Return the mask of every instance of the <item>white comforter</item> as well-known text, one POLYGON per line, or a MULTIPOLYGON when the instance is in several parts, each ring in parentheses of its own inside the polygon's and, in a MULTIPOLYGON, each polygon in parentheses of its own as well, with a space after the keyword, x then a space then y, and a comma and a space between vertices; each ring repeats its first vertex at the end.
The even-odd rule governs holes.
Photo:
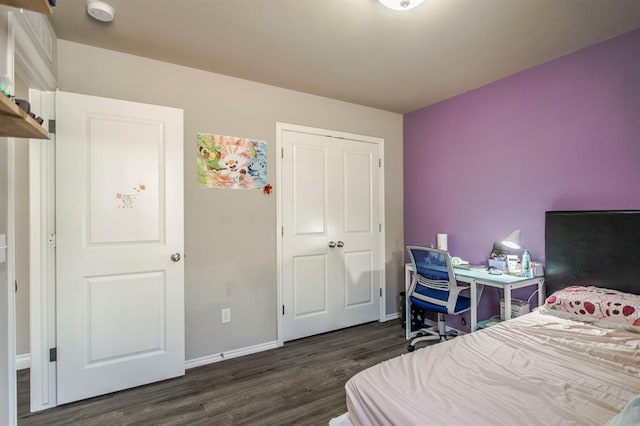
POLYGON ((347 403, 350 420, 357 425, 602 425, 623 409, 626 403, 640 393, 640 334, 623 330, 609 329, 534 312, 501 324, 395 358, 358 373, 346 383, 347 403))

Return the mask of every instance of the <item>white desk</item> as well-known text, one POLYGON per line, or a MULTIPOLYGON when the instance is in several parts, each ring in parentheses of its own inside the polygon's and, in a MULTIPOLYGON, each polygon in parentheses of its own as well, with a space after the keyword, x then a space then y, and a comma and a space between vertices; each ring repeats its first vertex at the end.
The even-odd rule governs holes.
MULTIPOLYGON (((484 286, 494 287, 503 289, 505 304, 505 320, 511 319, 511 290, 536 285, 538 290, 538 306, 542 305, 545 299, 543 289, 544 281, 544 277, 525 278, 505 274, 501 275, 492 275, 485 271, 477 271, 461 268, 454 268, 454 270, 457 281, 469 284, 471 304, 470 311, 470 327, 471 331, 475 331, 477 324, 477 306, 484 286), (478 289, 480 289, 480 296, 478 294, 478 289)), ((414 270, 413 265, 409 263, 405 265, 405 298, 406 340, 411 338, 416 334, 411 332, 411 323, 410 302, 408 293, 411 282, 411 275, 414 270)))

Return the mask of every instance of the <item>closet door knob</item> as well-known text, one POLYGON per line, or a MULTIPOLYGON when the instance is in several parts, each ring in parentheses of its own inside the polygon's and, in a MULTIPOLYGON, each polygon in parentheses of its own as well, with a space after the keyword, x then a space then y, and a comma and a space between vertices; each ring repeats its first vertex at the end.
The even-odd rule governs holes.
POLYGON ((337 242, 337 247, 341 248, 344 247, 344 242, 340 241, 337 242))
POLYGON ((181 260, 181 256, 180 253, 176 252, 174 253, 172 253, 170 257, 173 262, 179 262, 181 260))
POLYGON ((328 245, 330 248, 334 248, 336 247, 336 243, 332 241, 330 241, 328 245))

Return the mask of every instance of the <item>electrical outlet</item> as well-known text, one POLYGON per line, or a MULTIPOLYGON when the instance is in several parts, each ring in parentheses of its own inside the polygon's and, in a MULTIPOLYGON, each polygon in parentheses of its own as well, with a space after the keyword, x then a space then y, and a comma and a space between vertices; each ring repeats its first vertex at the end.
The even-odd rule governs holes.
POLYGON ((231 309, 229 308, 223 308, 222 311, 222 323, 226 323, 231 322, 231 309))

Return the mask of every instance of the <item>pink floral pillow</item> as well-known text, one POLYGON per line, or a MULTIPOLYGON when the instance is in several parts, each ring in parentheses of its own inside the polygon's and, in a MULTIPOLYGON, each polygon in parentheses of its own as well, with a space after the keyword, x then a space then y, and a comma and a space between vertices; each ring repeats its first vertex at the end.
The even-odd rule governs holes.
POLYGON ((543 309, 553 312, 565 313, 586 321, 607 321, 628 326, 640 327, 640 296, 609 289, 592 286, 587 287, 581 286, 570 286, 553 294, 546 299, 543 309))

